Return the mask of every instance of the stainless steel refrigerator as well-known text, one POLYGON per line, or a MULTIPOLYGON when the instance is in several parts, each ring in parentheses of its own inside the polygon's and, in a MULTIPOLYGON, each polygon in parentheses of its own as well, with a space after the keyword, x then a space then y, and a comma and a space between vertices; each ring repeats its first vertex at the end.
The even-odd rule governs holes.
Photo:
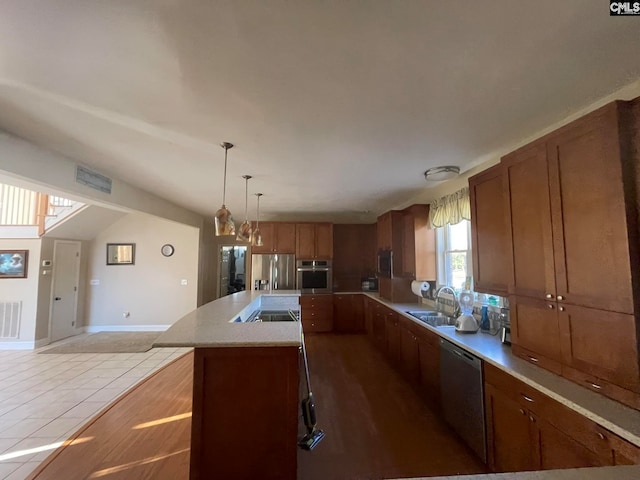
POLYGON ((254 290, 292 290, 296 289, 296 272, 295 255, 291 254, 254 254, 252 257, 252 286, 254 290))

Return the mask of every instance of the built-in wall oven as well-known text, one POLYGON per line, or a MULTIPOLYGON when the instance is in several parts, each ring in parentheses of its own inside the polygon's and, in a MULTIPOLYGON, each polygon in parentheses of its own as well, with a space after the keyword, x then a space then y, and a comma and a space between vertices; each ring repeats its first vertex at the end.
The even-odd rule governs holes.
POLYGON ((297 288, 303 294, 311 294, 332 293, 332 268, 331 261, 327 260, 297 260, 297 288))

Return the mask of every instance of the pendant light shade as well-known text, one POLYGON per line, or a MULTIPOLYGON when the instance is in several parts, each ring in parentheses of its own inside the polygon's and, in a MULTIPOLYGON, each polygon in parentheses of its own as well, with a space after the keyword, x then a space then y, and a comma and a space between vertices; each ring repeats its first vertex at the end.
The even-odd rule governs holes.
POLYGON ((251 241, 251 237, 252 231, 251 224, 248 220, 248 182, 252 177, 249 175, 242 175, 245 180, 245 219, 238 230, 238 233, 236 238, 238 241, 247 242, 251 241))
POLYGON ((260 197, 264 194, 260 193, 256 193, 257 199, 257 209, 256 226, 253 232, 252 241, 252 245, 257 246, 263 246, 263 242, 261 234, 259 227, 260 202, 260 197))
POLYGON ((228 236, 235 235, 235 224, 231 212, 227 209, 225 204, 226 194, 226 184, 227 162, 227 157, 228 149, 233 148, 234 145, 228 142, 224 142, 220 145, 225 151, 225 165, 224 170, 223 193, 223 199, 221 208, 215 213, 215 230, 216 236, 228 236))

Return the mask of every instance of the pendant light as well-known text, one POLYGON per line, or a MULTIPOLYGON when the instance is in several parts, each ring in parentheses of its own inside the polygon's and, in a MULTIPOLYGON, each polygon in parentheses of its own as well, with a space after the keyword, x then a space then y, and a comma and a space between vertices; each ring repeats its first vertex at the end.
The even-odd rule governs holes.
POLYGON ((235 235, 235 224, 231 212, 227 209, 225 204, 226 194, 226 184, 227 162, 227 155, 228 149, 233 148, 234 145, 228 142, 224 142, 219 145, 225 150, 225 161, 223 187, 223 199, 221 208, 215 213, 215 230, 216 236, 228 236, 235 235))
POLYGON ((257 246, 263 246, 263 242, 261 234, 259 227, 259 218, 260 208, 259 210, 260 202, 260 197, 264 194, 260 193, 256 193, 257 199, 257 207, 256 228, 253 230, 252 245, 257 246))
POLYGON ((248 220, 248 181, 253 177, 249 175, 242 175, 245 180, 245 219, 238 230, 238 233, 236 239, 239 241, 247 242, 251 241, 252 229, 251 224, 248 220))

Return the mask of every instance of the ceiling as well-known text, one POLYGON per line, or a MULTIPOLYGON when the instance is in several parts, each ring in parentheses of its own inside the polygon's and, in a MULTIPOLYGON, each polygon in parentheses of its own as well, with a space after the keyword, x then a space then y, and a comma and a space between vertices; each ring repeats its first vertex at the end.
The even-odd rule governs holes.
MULTIPOLYGON (((477 159, 535 133, 640 77, 640 21, 632 17, 611 17, 603 0, 472 1, 306 0, 139 0, 4 0, 0 5, 0 128, 200 213, 211 216, 222 202, 223 150, 217 145, 224 140, 237 144, 229 153, 227 204, 238 221, 244 216, 244 174, 251 174, 250 191, 265 193, 260 205, 266 218, 373 222, 375 215, 407 201, 428 188, 422 174, 426 168, 450 163, 467 169, 477 159)), ((249 212, 255 213, 255 196, 249 212)))

